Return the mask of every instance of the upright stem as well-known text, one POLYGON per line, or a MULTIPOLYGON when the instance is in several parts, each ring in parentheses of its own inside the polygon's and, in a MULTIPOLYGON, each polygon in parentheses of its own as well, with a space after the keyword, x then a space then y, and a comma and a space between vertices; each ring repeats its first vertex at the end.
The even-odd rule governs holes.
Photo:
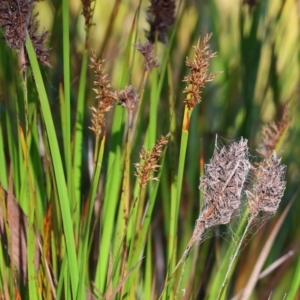
POLYGON ((217 299, 217 300, 221 299, 222 296, 224 291, 227 284, 227 281, 231 270, 234 262, 238 254, 245 237, 247 232, 251 225, 253 220, 253 216, 251 216, 245 229, 243 234, 235 251, 234 254, 231 259, 224 279, 218 296, 217 299))

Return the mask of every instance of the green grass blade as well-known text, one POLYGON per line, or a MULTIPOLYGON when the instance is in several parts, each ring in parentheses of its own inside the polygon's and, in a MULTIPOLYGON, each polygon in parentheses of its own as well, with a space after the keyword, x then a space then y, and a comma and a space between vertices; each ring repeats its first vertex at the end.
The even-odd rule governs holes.
POLYGON ((69 0, 62 0, 62 9, 63 29, 62 27, 63 35, 62 34, 63 42, 63 63, 64 85, 64 91, 65 113, 64 117, 65 119, 65 127, 63 127, 64 139, 64 143, 66 171, 67 185, 69 199, 72 211, 76 207, 76 203, 71 203, 74 201, 72 196, 72 182, 71 161, 72 157, 71 152, 71 100, 70 93, 71 95, 70 76, 70 52, 69 15, 69 0))
POLYGON ((83 140, 84 125, 85 105, 85 98, 86 80, 88 61, 88 51, 84 49, 80 77, 78 96, 76 116, 75 129, 74 143, 73 158, 73 172, 75 195, 76 203, 79 203, 80 197, 81 177, 82 171, 81 167, 82 167, 83 140))
POLYGON ((35 80, 41 106, 41 110, 45 124, 48 137, 55 179, 63 223, 67 253, 68 264, 70 273, 72 292, 73 296, 77 294, 78 278, 78 269, 75 244, 73 232, 72 221, 67 188, 60 154, 56 135, 48 99, 41 74, 40 70, 31 40, 28 37, 26 41, 26 46, 32 69, 35 80))

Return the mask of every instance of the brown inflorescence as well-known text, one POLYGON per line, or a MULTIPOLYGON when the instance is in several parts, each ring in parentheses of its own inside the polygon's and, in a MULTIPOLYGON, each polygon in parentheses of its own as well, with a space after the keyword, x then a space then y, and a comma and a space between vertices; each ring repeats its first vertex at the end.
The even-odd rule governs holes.
POLYGON ((35 0, 12 0, 10 1, 0 1, 0 27, 2 30, 7 44, 10 48, 18 50, 20 53, 24 53, 24 57, 20 58, 22 64, 28 64, 28 57, 26 52, 24 49, 25 42, 28 33, 30 37, 38 59, 45 65, 50 67, 49 50, 44 44, 45 40, 48 36, 48 32, 44 31, 40 34, 37 33, 39 26, 39 22, 37 19, 37 14, 33 14, 34 4, 35 0))
POLYGON ((264 126, 262 130, 262 141, 258 148, 258 153, 264 157, 266 158, 270 156, 272 154, 284 133, 286 129, 289 124, 288 115, 288 106, 285 106, 283 110, 281 118, 279 122, 277 123, 273 122, 269 124, 264 126))
POLYGON ((151 4, 147 11, 148 15, 147 20, 150 26, 150 30, 146 32, 147 39, 152 43, 154 43, 156 39, 156 34, 159 41, 165 44, 168 44, 168 39, 167 34, 170 28, 175 22, 175 13, 176 5, 174 0, 150 0, 151 4))
POLYGON ((133 111, 137 102, 139 101, 139 95, 136 91, 132 86, 126 86, 124 89, 118 92, 117 92, 115 97, 119 100, 119 104, 126 108, 128 112, 128 119, 129 125, 131 128, 132 121, 133 111))
POLYGON ((186 60, 186 66, 190 69, 191 73, 189 75, 185 76, 183 81, 188 83, 188 86, 184 89, 183 93, 187 94, 185 101, 189 109, 192 109, 196 104, 201 102, 201 93, 206 83, 212 81, 220 72, 213 73, 209 73, 209 63, 212 58, 216 57, 216 53, 214 53, 210 50, 209 41, 212 35, 213 34, 209 34, 205 36, 203 41, 202 46, 194 46, 195 54, 194 61, 190 61, 187 57, 186 60))
POLYGON ((251 218, 256 217, 259 213, 263 213, 271 216, 276 213, 277 210, 285 189, 286 183, 284 180, 285 175, 286 167, 285 165, 281 165, 281 158, 277 159, 275 152, 268 158, 264 160, 264 162, 260 164, 256 173, 255 183, 250 191, 247 190, 246 193, 248 200, 248 204, 251 214, 251 218))
POLYGON ((82 11, 82 15, 84 16, 85 22, 85 27, 87 31, 93 25, 91 21, 92 21, 92 18, 94 10, 94 5, 92 8, 92 4, 96 1, 94 0, 81 0, 83 8, 82 11))
POLYGON ((203 239, 203 235, 208 228, 219 225, 229 223, 234 212, 239 208, 241 201, 241 197, 243 188, 250 166, 248 158, 248 140, 241 138, 239 142, 234 142, 228 147, 222 147, 220 151, 216 145, 215 151, 211 160, 210 163, 205 165, 205 170, 204 175, 200 179, 200 184, 199 188, 204 190, 204 203, 199 217, 196 223, 193 234, 187 246, 182 259, 185 259, 193 245, 203 239))
POLYGON ((157 141, 157 142, 151 151, 147 151, 146 149, 142 148, 139 155, 142 162, 140 163, 136 163, 135 166, 136 170, 135 175, 138 178, 140 187, 145 188, 147 184, 150 180, 158 180, 158 178, 152 175, 151 174, 156 171, 160 166, 159 164, 158 166, 158 161, 161 157, 163 153, 164 149, 164 148, 168 143, 168 139, 170 135, 170 133, 169 133, 165 136, 161 136, 160 140, 157 141))
POLYGON ((88 127, 94 132, 96 136, 100 135, 103 127, 105 127, 105 119, 104 114, 109 111, 114 105, 116 101, 114 93, 110 90, 111 88, 110 81, 107 74, 104 73, 103 64, 104 60, 99 59, 98 61, 95 51, 92 51, 91 61, 90 68, 94 70, 95 78, 94 83, 95 87, 94 90, 96 94, 96 99, 98 99, 98 108, 92 107, 90 108, 92 112, 92 126, 88 127))
POLYGON ((159 64, 156 57, 155 56, 153 44, 151 44, 147 39, 146 42, 142 44, 143 43, 139 43, 136 45, 134 45, 137 50, 144 56, 144 66, 145 70, 149 72, 154 68, 159 66, 159 64))

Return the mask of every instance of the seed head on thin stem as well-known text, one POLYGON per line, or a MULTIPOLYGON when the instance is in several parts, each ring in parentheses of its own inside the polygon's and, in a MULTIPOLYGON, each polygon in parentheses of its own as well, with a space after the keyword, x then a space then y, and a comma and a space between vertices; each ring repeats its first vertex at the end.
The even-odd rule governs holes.
POLYGON ((89 28, 93 25, 92 22, 92 18, 94 10, 95 5, 92 6, 93 3, 94 5, 95 0, 81 0, 82 4, 82 15, 84 16, 85 22, 85 28, 88 33, 89 28))
POLYGON ((249 208, 251 212, 251 217, 256 217, 260 213, 266 214, 271 216, 276 213, 280 202, 285 190, 286 182, 284 181, 286 166, 280 164, 281 158, 277 158, 274 151, 273 154, 261 164, 260 164, 256 173, 256 181, 251 191, 246 190, 246 194, 248 199, 249 208))
POLYGON ((285 106, 283 110, 281 118, 279 122, 277 123, 273 122, 269 124, 264 126, 262 130, 262 141, 259 146, 258 149, 258 153, 264 157, 265 158, 271 156, 277 145, 284 133, 286 129, 289 124, 288 115, 288 106, 285 106))
POLYGON ((139 95, 136 91, 132 86, 126 86, 124 89, 116 93, 115 97, 119 100, 120 105, 121 105, 127 109, 128 113, 129 122, 129 126, 131 127, 133 111, 137 102, 139 101, 139 95))
POLYGON ((209 63, 212 58, 216 57, 216 53, 214 53, 210 50, 209 41, 212 35, 213 34, 209 34, 205 36, 201 47, 198 45, 193 47, 195 54, 194 61, 190 61, 187 57, 186 60, 186 66, 190 69, 191 73, 189 75, 185 76, 183 81, 188 83, 188 86, 184 89, 183 93, 187 94, 185 102, 190 109, 194 107, 197 104, 201 102, 201 93, 206 83, 211 81, 221 72, 213 73, 215 74, 209 73, 209 63))
POLYGON ((205 165, 205 174, 200 180, 201 182, 199 188, 204 189, 204 205, 195 226, 194 232, 188 246, 188 249, 196 242, 201 240, 206 229, 217 225, 229 223, 233 213, 239 207, 243 186, 250 167, 248 159, 248 148, 246 139, 241 138, 241 140, 230 145, 229 148, 224 147, 219 150, 216 146, 215 151, 210 163, 205 165))
POLYGON ((146 42, 142 44, 143 43, 139 43, 136 45, 134 45, 137 50, 144 56, 144 66, 145 70, 149 72, 150 71, 154 68, 159 66, 159 64, 156 57, 155 56, 153 44, 151 44, 147 39, 146 42))
POLYGON ((151 151, 148 151, 145 149, 143 147, 139 155, 142 162, 140 163, 136 163, 135 165, 136 171, 134 175, 138 178, 140 187, 145 188, 147 184, 150 180, 158 180, 158 178, 153 176, 152 173, 157 171, 157 170, 160 166, 158 165, 158 161, 161 157, 165 148, 168 143, 168 139, 170 135, 170 133, 169 133, 165 136, 161 136, 160 140, 157 141, 157 142, 151 151))
POLYGON ((94 90, 96 94, 96 99, 98 99, 98 108, 92 107, 90 108, 92 112, 92 126, 88 127, 94 132, 96 136, 100 135, 102 128, 105 127, 105 118, 104 114, 111 110, 116 101, 113 92, 109 89, 111 89, 110 81, 107 74, 104 73, 104 67, 103 69, 104 60, 97 59, 96 52, 92 51, 91 61, 90 68, 94 70, 95 78, 94 83, 95 87, 94 90))

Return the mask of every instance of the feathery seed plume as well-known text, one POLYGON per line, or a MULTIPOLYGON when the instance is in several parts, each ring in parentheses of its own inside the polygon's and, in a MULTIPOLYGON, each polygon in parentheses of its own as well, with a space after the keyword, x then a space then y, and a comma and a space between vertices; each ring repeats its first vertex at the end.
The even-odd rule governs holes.
POLYGON ((247 139, 240 138, 242 139, 238 142, 234 142, 228 147, 223 147, 219 152, 216 146, 215 151, 210 163, 205 165, 205 175, 200 179, 201 181, 199 188, 203 188, 204 192, 204 204, 201 212, 196 224, 192 237, 189 242, 183 258, 188 254, 189 250, 197 241, 201 241, 203 234, 206 229, 217 225, 229 223, 233 213, 240 205, 242 189, 248 173, 250 166, 248 159, 248 152, 247 139))
POLYGON ((277 210, 285 189, 286 183, 284 180, 286 168, 286 166, 280 164, 281 158, 277 158, 274 151, 273 154, 261 164, 260 164, 256 174, 256 182, 253 187, 251 191, 246 190, 246 193, 252 218, 256 217, 259 213, 263 213, 271 216, 276 213, 277 210))

